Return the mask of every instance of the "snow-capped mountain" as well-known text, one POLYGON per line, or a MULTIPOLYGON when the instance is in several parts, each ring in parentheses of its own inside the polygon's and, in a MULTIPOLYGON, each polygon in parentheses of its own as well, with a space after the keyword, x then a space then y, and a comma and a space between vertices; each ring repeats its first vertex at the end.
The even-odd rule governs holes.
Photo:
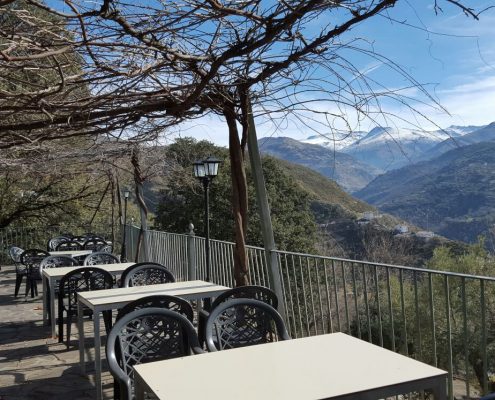
POLYGON ((328 147, 337 149, 342 152, 351 155, 361 161, 386 171, 402 167, 420 160, 428 151, 444 141, 459 138, 482 128, 477 126, 451 126, 446 129, 431 131, 385 127, 376 127, 367 133, 363 132, 356 132, 345 134, 341 133, 338 140, 322 136, 311 136, 303 142, 323 145, 328 147))
POLYGON ((355 131, 353 132, 336 132, 329 134, 321 134, 309 136, 306 140, 301 140, 301 142, 309 144, 313 144, 327 147, 333 150, 340 151, 340 150, 349 146, 355 142, 361 139, 369 133, 365 131, 355 131))

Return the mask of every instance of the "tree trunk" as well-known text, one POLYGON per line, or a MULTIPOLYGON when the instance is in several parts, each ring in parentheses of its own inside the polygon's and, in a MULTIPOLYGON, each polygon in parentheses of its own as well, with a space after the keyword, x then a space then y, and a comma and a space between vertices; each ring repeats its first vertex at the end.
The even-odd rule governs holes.
POLYGON ((236 123, 236 116, 233 104, 226 104, 223 111, 229 128, 229 150, 231 167, 232 189, 232 203, 235 227, 234 273, 235 286, 249 285, 248 270, 248 260, 246 250, 246 241, 245 241, 247 229, 248 207, 247 180, 244 165, 244 150, 239 139, 239 135, 236 123))
POLYGON ((131 158, 131 162, 133 166, 135 187, 136 200, 140 210, 141 224, 136 252, 135 261, 138 262, 140 254, 140 250, 143 250, 145 260, 150 261, 148 248, 147 231, 147 218, 148 210, 143 195, 143 184, 145 179, 142 175, 139 159, 139 148, 135 147, 132 152, 131 158))

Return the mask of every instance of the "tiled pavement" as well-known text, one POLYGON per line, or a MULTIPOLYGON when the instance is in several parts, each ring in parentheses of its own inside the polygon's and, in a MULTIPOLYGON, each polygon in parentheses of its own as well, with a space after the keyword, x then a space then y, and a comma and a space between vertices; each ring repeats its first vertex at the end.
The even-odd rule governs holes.
MULTIPOLYGON (((41 284, 38 285, 40 294, 37 298, 24 297, 23 293, 16 298, 14 296, 15 271, 13 267, 3 266, 0 272, 0 400, 51 399, 95 399, 94 374, 94 365, 91 361, 86 364, 87 375, 82 374, 79 364, 79 358, 76 323, 72 328, 72 342, 69 350, 55 338, 51 338, 50 328, 43 325, 42 319, 41 296, 41 284)), ((109 372, 104 372, 102 378, 105 399, 113 398, 113 380, 109 372)), ((88 319, 85 323, 85 334, 88 339, 88 346, 92 341, 92 322, 88 319)), ((25 290, 23 285, 21 291, 25 290)))

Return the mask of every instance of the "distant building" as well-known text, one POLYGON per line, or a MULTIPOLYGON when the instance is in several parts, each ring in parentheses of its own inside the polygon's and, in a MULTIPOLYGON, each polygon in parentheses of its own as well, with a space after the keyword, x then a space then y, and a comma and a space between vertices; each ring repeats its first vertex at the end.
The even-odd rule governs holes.
POLYGON ((416 231, 416 236, 419 237, 429 239, 429 238, 433 238, 435 235, 435 233, 430 231, 418 231, 417 233, 416 231))
POLYGON ((401 234, 408 233, 409 229, 407 225, 406 225, 399 224, 394 227, 394 233, 397 234, 401 234))
POLYGON ((374 212, 370 211, 366 211, 368 212, 364 212, 362 217, 361 220, 365 220, 370 221, 376 218, 377 216, 374 212))

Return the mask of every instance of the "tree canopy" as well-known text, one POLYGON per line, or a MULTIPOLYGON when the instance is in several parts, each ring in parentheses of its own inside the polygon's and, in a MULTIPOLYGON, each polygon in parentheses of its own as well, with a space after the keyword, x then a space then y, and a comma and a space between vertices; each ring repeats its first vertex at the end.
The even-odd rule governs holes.
MULTIPOLYGON (((192 137, 178 140, 167 148, 167 158, 176 161, 176 166, 167 168, 167 187, 160 202, 155 222, 158 228, 174 232, 184 232, 191 221, 194 225, 198 234, 204 234, 204 199, 202 186, 192 174, 192 163, 209 155, 213 155, 223 160, 218 176, 210 184, 210 231, 213 239, 234 241, 234 230, 231 204, 232 188, 228 173, 229 163, 227 150, 206 141, 195 141, 192 137)), ((275 240, 278 248, 292 251, 313 252, 317 241, 317 230, 314 217, 310 210, 310 201, 308 193, 302 190, 284 170, 273 157, 263 157, 263 171, 270 203, 275 240)), ((263 246, 263 242, 251 175, 249 167, 247 173, 249 196, 249 223, 246 242, 251 245, 263 246)))

